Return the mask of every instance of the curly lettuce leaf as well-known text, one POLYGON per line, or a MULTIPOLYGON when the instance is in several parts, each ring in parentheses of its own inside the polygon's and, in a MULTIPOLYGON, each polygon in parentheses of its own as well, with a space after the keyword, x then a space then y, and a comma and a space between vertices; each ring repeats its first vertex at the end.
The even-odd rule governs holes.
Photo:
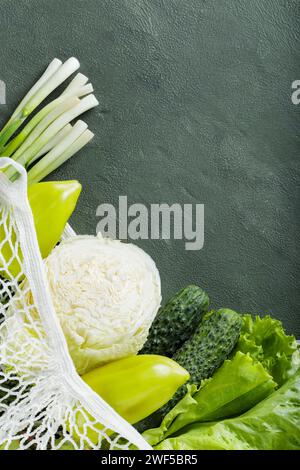
POLYGON ((164 440, 154 448, 161 450, 281 450, 300 450, 300 370, 279 389, 258 404, 249 411, 238 417, 211 423, 194 423, 186 427, 175 436, 164 440))
POLYGON ((152 446, 157 444, 167 437, 172 435, 191 423, 209 421, 231 417, 246 411, 273 392, 276 386, 272 378, 260 363, 254 362, 250 356, 237 351, 235 356, 230 360, 226 360, 210 380, 203 381, 198 391, 196 385, 190 386, 187 394, 164 418, 160 427, 145 432, 144 436, 152 446))
POLYGON ((295 337, 286 334, 280 321, 268 316, 261 318, 257 315, 254 319, 249 315, 243 315, 243 324, 241 334, 235 350, 250 354, 252 358, 260 362, 264 367, 272 376, 279 386, 287 380, 296 372, 300 365, 300 355, 295 337))

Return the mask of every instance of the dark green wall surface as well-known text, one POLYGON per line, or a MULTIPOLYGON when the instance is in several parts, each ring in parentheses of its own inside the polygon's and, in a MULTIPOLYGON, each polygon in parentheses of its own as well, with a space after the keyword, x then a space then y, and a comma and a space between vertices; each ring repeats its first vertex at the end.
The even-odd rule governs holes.
POLYGON ((52 179, 77 178, 83 183, 84 192, 71 223, 79 233, 95 233, 97 205, 106 201, 118 205, 118 195, 128 195, 128 203, 205 203, 205 246, 199 252, 185 251, 183 241, 137 241, 155 260, 161 273, 164 299, 189 282, 197 283, 207 289, 215 306, 226 306, 245 311, 271 314, 283 320, 288 330, 300 337, 299 253, 299 190, 300 108, 291 103, 291 83, 300 77, 299 57, 300 35, 299 1, 287 0, 110 0, 0 0, 0 78, 7 83, 7 106, 0 106, 1 126, 19 100, 54 57, 65 59, 74 54, 81 61, 81 71, 89 76, 101 105, 84 117, 96 135, 91 145, 52 175, 52 179))

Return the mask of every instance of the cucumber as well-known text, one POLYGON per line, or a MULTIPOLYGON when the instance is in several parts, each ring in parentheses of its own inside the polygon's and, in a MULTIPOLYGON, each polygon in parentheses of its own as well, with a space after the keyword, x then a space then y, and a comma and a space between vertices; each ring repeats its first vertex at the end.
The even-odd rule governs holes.
MULTIPOLYGON (((201 381, 212 376, 215 371, 219 368, 232 351, 239 338, 242 326, 242 316, 233 310, 227 309, 222 309, 215 311, 211 311, 206 314, 198 326, 193 336, 191 336, 173 356, 173 359, 186 369, 190 374, 190 378, 189 383, 193 383, 200 385, 201 381)), ((161 408, 147 418, 136 425, 137 428, 141 433, 147 429, 159 426, 164 417, 177 403, 185 394, 187 390, 186 384, 179 388, 170 401, 161 408)))
POLYGON ((203 313, 207 311, 209 303, 209 298, 205 291, 195 285, 189 285, 180 291, 168 301, 166 305, 160 309, 150 329, 147 340, 139 354, 152 354, 163 355, 168 357, 172 357, 180 346, 190 337, 201 320, 203 313))
MULTIPOLYGON (((200 323, 193 336, 174 354, 173 359, 183 367, 190 373, 190 378, 189 383, 200 385, 201 381, 212 376, 215 371, 222 365, 225 359, 229 356, 238 340, 242 326, 242 316, 233 310, 223 308, 223 309, 208 312, 200 323)), ((163 416, 174 407, 179 400, 186 394, 186 385, 180 387, 171 400, 160 409, 163 416)))

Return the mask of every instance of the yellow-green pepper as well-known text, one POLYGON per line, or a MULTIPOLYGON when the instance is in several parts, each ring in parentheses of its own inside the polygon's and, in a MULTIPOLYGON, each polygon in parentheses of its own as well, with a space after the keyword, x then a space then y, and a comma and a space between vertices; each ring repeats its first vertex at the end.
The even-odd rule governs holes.
POLYGON ((78 198, 81 192, 82 186, 78 181, 74 180, 69 181, 49 182, 44 182, 31 185, 28 189, 28 197, 34 219, 37 236, 42 257, 46 258, 60 239, 67 223, 76 206, 78 198))
MULTIPOLYGON (((81 184, 77 181, 72 181, 49 182, 45 182, 34 184, 28 187, 28 199, 32 210, 36 231, 38 241, 42 257, 46 258, 60 239, 67 222, 75 208, 79 196, 81 191, 81 184)), ((10 262, 6 269, 0 267, 0 274, 5 277, 15 277, 19 274, 21 267, 16 257, 14 257, 11 246, 15 245, 16 236, 12 231, 10 243, 8 240, 1 246, 1 257, 6 263, 10 262)), ((6 237, 4 226, 0 226, 0 243, 4 241, 6 237)), ((22 259, 22 254, 18 252, 20 259, 22 259)))
MULTIPOLYGON (((178 388, 186 382, 189 378, 189 373, 172 359, 163 356, 155 355, 138 355, 122 359, 97 368, 82 376, 82 378, 86 383, 126 420, 132 424, 136 423, 153 413, 170 400, 178 388)), ((83 430, 85 422, 84 418, 80 413, 76 420, 77 428, 79 431, 83 430)), ((88 428, 88 437, 92 442, 97 443, 98 437, 98 433, 88 428)), ((99 425, 97 425, 100 431, 103 428, 99 425)))

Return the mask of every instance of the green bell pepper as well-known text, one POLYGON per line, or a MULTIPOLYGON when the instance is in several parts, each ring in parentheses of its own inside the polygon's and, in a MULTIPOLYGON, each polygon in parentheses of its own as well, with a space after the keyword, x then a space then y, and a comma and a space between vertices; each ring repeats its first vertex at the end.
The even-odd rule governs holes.
MULTIPOLYGON (((172 359, 163 356, 155 355, 137 355, 118 360, 95 369, 82 376, 82 379, 116 411, 131 424, 136 423, 153 413, 170 400, 178 388, 189 380, 189 373, 172 359)), ((88 419, 81 414, 77 414, 76 421, 76 427, 82 434, 88 419)), ((93 444, 97 444, 99 433, 88 427, 87 430, 87 436, 93 444)), ((69 431, 74 438, 78 438, 75 430, 71 431, 69 426, 69 431)), ((100 430, 104 427, 99 424, 92 426, 100 430)))
POLYGON ((37 236, 42 257, 47 257, 60 239, 67 223, 76 206, 78 198, 81 192, 82 186, 78 181, 74 180, 69 181, 49 182, 44 182, 31 185, 28 189, 28 197, 34 219, 37 236))
POLYGON ((177 389, 189 379, 189 373, 172 359, 163 356, 155 355, 139 355, 121 359, 95 369, 82 376, 82 379, 124 418, 130 423, 134 424, 148 416, 165 404, 173 396, 177 389))
MULTIPOLYGON (((28 199, 31 207, 35 225, 37 237, 42 257, 46 258, 60 239, 67 222, 75 208, 79 196, 81 191, 81 183, 75 181, 45 182, 35 184, 28 187, 28 199)), ((4 226, 0 225, 0 236, 2 267, 0 265, 0 275, 7 278, 11 277, 15 277, 20 273, 21 267, 19 262, 12 249, 16 241, 16 236, 14 232, 11 233, 11 240, 7 240, 4 226), (4 262, 9 263, 6 268, 3 266, 4 262)), ((19 249, 19 257, 22 261, 22 254, 19 249)))

